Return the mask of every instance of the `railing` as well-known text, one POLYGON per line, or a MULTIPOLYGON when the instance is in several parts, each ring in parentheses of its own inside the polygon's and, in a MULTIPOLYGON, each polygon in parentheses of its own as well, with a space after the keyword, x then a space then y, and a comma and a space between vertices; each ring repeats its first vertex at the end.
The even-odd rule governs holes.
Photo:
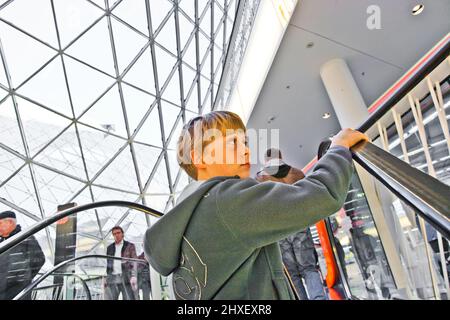
POLYGON ((149 207, 137 203, 125 201, 104 201, 100 202, 96 202, 71 208, 60 212, 43 220, 36 224, 1 243, 0 244, 0 255, 17 245, 24 240, 61 219, 80 212, 103 207, 117 206, 118 207, 125 207, 139 211, 157 217, 163 216, 163 213, 149 207))
MULTIPOLYGON (((450 239, 450 187, 437 179, 430 158, 421 111, 421 104, 417 98, 414 102, 410 93, 415 90, 423 96, 426 87, 430 92, 432 103, 436 108, 445 138, 450 149, 450 143, 444 106, 444 102, 440 86, 442 79, 448 79, 448 70, 450 66, 450 34, 448 34, 420 61, 413 67, 379 99, 369 108, 371 116, 356 129, 367 133, 370 139, 381 138, 383 149, 371 143, 362 143, 352 149, 353 157, 355 161, 376 178, 401 200, 413 208, 415 213, 426 221, 438 231, 440 258, 448 293, 450 293, 446 269, 442 237, 450 239), (409 163, 404 140, 401 114, 408 110, 408 104, 413 115, 420 135, 418 141, 422 143, 429 170, 429 175, 408 164, 409 163), (389 152, 386 129, 382 125, 388 121, 394 123, 402 145, 403 157, 404 161, 389 152), (435 93, 430 77, 437 73, 436 91, 435 93), (393 119, 385 119, 392 114, 393 119)), ((433 272, 433 259, 428 248, 427 238, 424 224, 419 220, 419 229, 423 237, 435 296, 439 300, 436 276, 433 272)), ((329 148, 330 140, 323 142, 319 148, 319 158, 329 148)), ((340 271, 335 270, 329 274, 336 272, 343 274, 339 261, 337 261, 340 271)), ((327 220, 328 234, 332 235, 330 224, 327 220)), ((344 281, 347 295, 351 296, 349 290, 344 281)))
POLYGON ((75 277, 80 280, 85 291, 87 300, 92 300, 91 292, 86 282, 93 279, 87 280, 80 276, 76 274, 72 273, 56 273, 56 271, 64 268, 68 265, 74 262, 87 259, 95 259, 97 258, 109 260, 117 260, 137 263, 147 265, 147 262, 140 259, 136 259, 123 257, 119 257, 104 255, 87 255, 78 257, 66 260, 49 270, 43 274, 24 289, 12 300, 20 300, 25 297, 34 290, 38 290, 52 288, 61 287, 62 284, 58 285, 54 285, 46 286, 40 288, 36 288, 37 286, 50 276, 71 276, 75 277))

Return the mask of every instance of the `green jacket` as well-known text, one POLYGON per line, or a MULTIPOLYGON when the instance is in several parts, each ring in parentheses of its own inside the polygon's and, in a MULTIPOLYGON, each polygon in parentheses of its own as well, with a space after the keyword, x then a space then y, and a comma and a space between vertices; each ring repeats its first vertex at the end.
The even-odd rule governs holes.
POLYGON ((154 269, 165 276, 172 273, 173 288, 177 299, 232 299, 236 300, 251 299, 295 299, 284 273, 278 241, 311 225, 339 210, 345 200, 353 170, 350 151, 342 147, 333 147, 316 165, 313 172, 304 179, 292 185, 288 185, 269 181, 260 183, 251 178, 241 179, 237 176, 233 177, 214 177, 204 182, 189 196, 181 202, 146 231, 144 242, 145 255, 154 269))

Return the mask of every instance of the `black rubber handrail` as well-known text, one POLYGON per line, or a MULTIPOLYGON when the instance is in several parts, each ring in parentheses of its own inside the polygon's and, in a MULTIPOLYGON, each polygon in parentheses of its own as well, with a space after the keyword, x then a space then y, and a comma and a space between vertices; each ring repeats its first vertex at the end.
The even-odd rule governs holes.
POLYGON ((380 181, 389 189, 402 200, 408 204, 423 218, 442 234, 445 238, 450 239, 450 187, 437 179, 415 168, 388 152, 368 142, 362 142, 352 148, 353 159, 372 175, 380 181))
MULTIPOLYGON (((87 255, 73 258, 62 262, 43 274, 43 275, 34 281, 19 293, 13 300, 20 300, 30 292, 38 285, 48 277, 48 276, 53 275, 55 271, 66 266, 68 264, 80 260, 94 258, 108 259, 126 261, 134 262, 144 264, 148 264, 146 260, 130 258, 94 254, 96 255, 87 255)), ((88 300, 91 300, 91 296, 90 291, 87 286, 83 280, 83 286, 88 294, 88 300)), ((82 278, 78 276, 80 279, 82 278)))
MULTIPOLYGON (((450 187, 417 169, 371 143, 366 142, 352 148, 353 159, 374 176, 402 200, 409 204, 423 218, 448 239, 450 235, 450 187)), ((355 130, 366 132, 389 111, 440 64, 450 55, 450 32, 432 50, 427 59, 415 70, 413 69, 407 80, 397 88, 383 101, 375 112, 355 130)), ((318 159, 327 151, 331 143, 331 139, 327 139, 320 144, 318 154, 318 159)))
POLYGON ((96 202, 74 207, 57 213, 39 222, 27 229, 0 243, 0 255, 17 245, 24 240, 59 220, 70 215, 80 212, 95 209, 97 208, 114 206, 121 207, 125 207, 149 214, 156 217, 160 217, 164 214, 152 208, 137 203, 126 201, 120 201, 113 200, 109 201, 96 202))

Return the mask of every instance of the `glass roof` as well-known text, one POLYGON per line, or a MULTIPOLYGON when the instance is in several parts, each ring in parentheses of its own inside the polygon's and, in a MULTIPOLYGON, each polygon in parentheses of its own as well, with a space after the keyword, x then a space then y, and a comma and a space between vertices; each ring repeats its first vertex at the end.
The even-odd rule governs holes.
MULTIPOLYGON (((18 222, 25 227, 55 213, 57 205, 72 202, 79 204, 112 199, 140 202, 161 211, 167 211, 173 206, 177 195, 188 182, 187 176, 178 169, 174 148, 183 123, 196 115, 210 111, 218 88, 237 5, 236 0, 184 0, 180 1, 158 0, 2 0, 0 7, 0 211, 13 209, 18 215, 18 222)), ((119 222, 124 227, 127 238, 139 242, 147 221, 142 215, 119 208, 107 208, 80 215, 78 230, 100 243, 110 238, 109 229, 119 222)))

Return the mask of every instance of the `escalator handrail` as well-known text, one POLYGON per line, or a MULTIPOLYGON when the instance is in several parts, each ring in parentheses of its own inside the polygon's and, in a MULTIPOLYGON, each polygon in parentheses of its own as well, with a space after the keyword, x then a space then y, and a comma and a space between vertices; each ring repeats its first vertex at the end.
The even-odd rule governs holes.
MULTIPOLYGON (((51 269, 46 272, 37 279, 35 280, 20 292, 17 296, 12 299, 15 300, 19 300, 33 290, 34 288, 57 270, 65 266, 70 263, 80 260, 91 258, 97 258, 117 260, 134 262, 143 264, 147 264, 147 261, 140 259, 121 257, 112 256, 106 255, 92 254, 94 255, 88 255, 72 258, 62 262, 55 266, 51 269)), ((89 300, 91 300, 90 290, 88 288, 85 282, 83 280, 83 287, 85 287, 85 291, 87 289, 89 300)), ((74 275, 76 274, 71 274, 74 275)))
POLYGON ((59 220, 70 215, 80 212, 94 209, 102 207, 108 207, 112 206, 125 207, 149 214, 156 217, 162 217, 164 214, 156 210, 141 204, 127 201, 112 200, 108 201, 95 202, 70 208, 55 214, 39 222, 25 230, 0 243, 0 255, 17 245, 29 237, 59 220))
POLYGON ((401 199, 415 209, 416 213, 428 222, 446 238, 450 240, 450 187, 437 179, 415 168, 393 155, 369 142, 361 142, 352 148, 353 159, 391 191, 401 199))

